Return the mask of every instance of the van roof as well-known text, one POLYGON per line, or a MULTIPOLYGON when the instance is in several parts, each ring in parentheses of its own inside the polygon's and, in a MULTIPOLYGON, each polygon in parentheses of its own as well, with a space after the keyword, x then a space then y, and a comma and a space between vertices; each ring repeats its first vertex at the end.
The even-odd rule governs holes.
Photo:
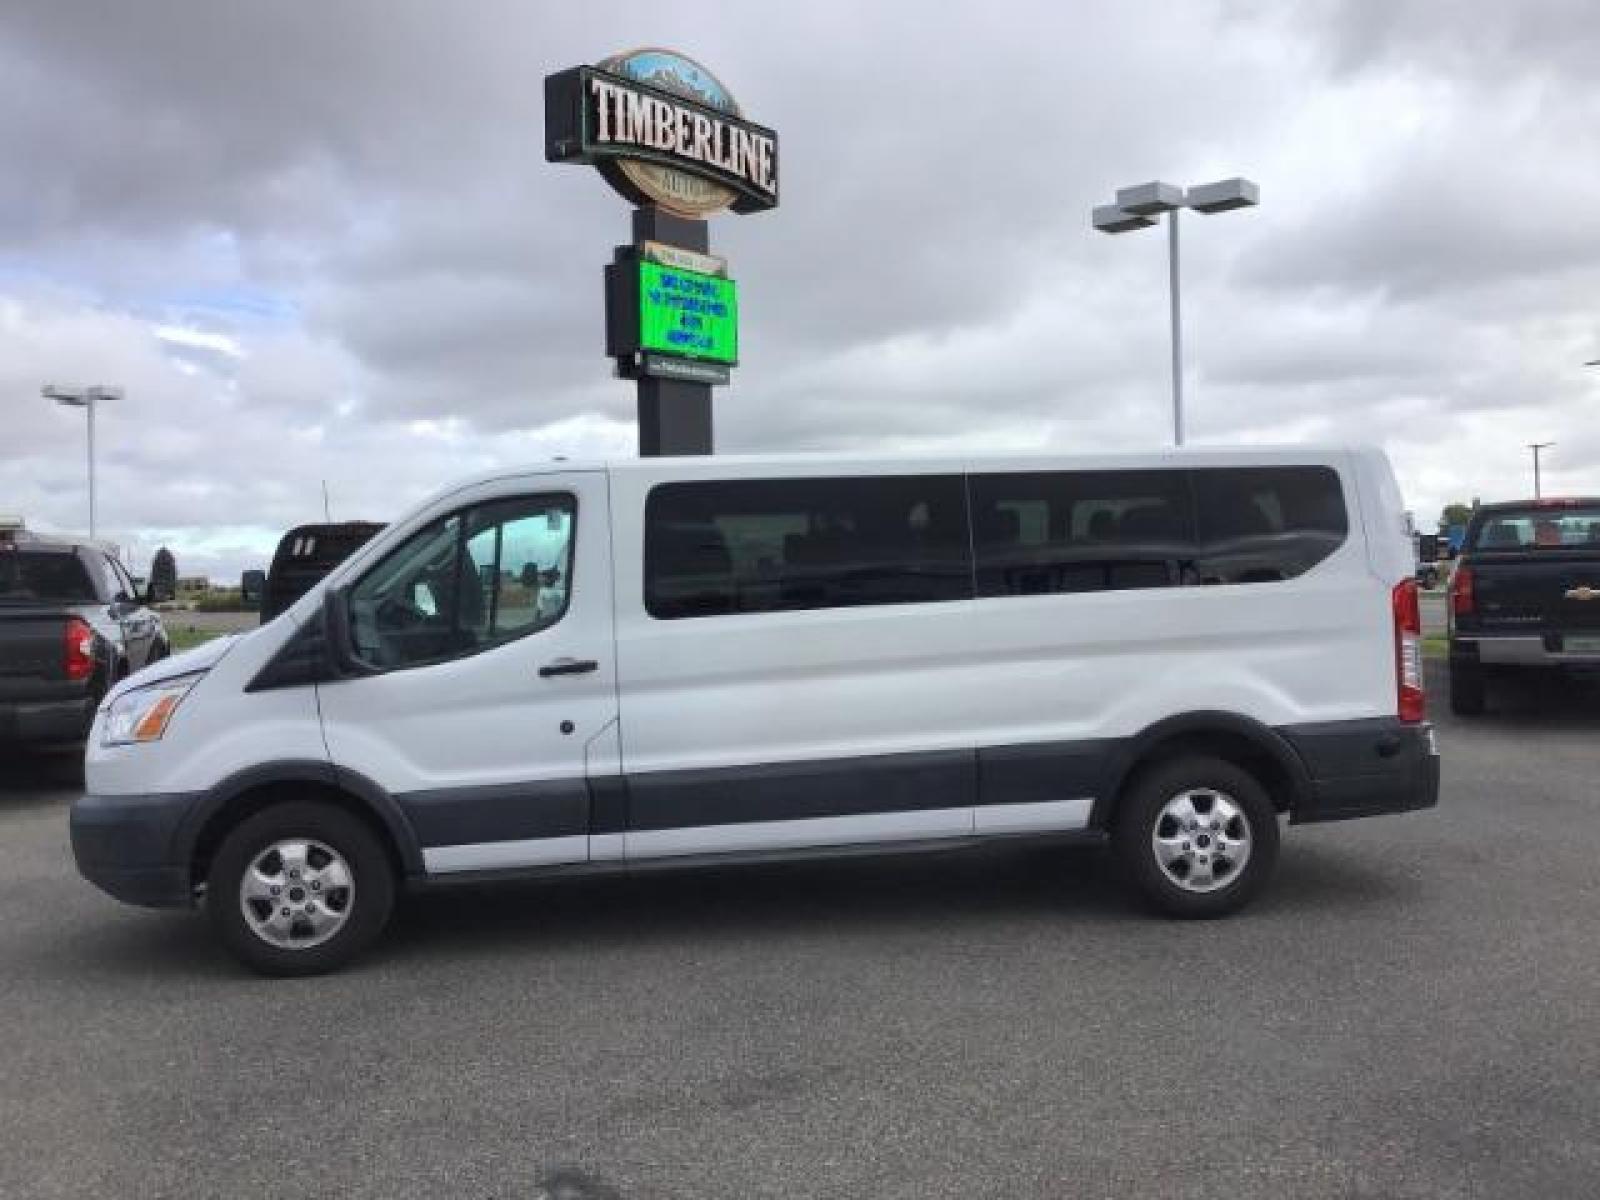
POLYGON ((824 465, 904 467, 916 470, 941 467, 956 469, 1029 463, 1121 467, 1131 463, 1218 462, 1305 464, 1324 462, 1356 453, 1381 453, 1381 449, 1369 444, 1309 443, 1301 444, 1148 448, 1113 451, 997 450, 968 454, 901 452, 819 452, 609 459, 552 459, 485 473, 478 477, 487 480, 511 474, 595 471, 703 474, 709 466, 732 469, 770 468, 788 465, 805 468, 824 465))

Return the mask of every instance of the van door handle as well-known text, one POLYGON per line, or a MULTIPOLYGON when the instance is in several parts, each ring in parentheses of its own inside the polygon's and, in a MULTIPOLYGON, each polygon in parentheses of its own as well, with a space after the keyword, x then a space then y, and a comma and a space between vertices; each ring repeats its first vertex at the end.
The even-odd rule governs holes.
POLYGON ((589 673, 597 670, 599 665, 596 660, 586 659, 561 658, 540 667, 538 673, 540 677, 548 677, 589 673))

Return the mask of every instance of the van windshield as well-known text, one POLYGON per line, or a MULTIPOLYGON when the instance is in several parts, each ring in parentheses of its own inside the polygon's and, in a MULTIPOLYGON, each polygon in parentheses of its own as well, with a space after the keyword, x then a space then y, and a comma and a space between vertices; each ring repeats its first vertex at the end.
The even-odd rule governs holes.
POLYGON ((97 599, 88 573, 76 554, 58 551, 24 551, 0 549, 0 605, 14 605, 50 602, 75 604, 94 603, 97 599))
POLYGON ((1532 505, 1525 508, 1503 510, 1487 515, 1476 531, 1469 549, 1487 552, 1514 552, 1528 550, 1586 550, 1600 555, 1600 503, 1560 507, 1532 505))

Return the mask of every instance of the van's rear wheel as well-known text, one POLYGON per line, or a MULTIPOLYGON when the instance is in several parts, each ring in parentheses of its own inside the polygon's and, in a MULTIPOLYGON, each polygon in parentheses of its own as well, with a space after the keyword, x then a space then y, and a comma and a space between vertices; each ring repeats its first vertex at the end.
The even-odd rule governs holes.
POLYGON ((275 805, 243 821, 224 838, 211 863, 205 902, 216 933, 235 956, 260 973, 280 976, 317 974, 340 967, 369 945, 384 928, 393 905, 394 873, 383 845, 363 822, 343 810, 324 804, 295 802, 275 805))
POLYGON ((1113 831, 1114 846, 1132 883, 1149 903, 1168 915, 1189 918, 1219 917, 1237 910, 1256 894, 1272 872, 1279 846, 1277 815, 1264 789, 1251 774, 1224 760, 1194 755, 1160 764, 1137 777, 1119 805, 1113 831))

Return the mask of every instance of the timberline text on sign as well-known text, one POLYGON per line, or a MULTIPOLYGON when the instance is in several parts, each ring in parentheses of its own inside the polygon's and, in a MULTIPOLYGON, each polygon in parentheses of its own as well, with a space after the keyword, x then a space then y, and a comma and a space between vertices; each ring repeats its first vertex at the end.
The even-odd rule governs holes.
POLYGON ((740 177, 773 197, 778 189, 774 177, 775 147, 772 139, 747 128, 732 125, 682 105, 672 103, 593 74, 588 81, 596 104, 595 142, 645 147, 702 163, 740 177))

